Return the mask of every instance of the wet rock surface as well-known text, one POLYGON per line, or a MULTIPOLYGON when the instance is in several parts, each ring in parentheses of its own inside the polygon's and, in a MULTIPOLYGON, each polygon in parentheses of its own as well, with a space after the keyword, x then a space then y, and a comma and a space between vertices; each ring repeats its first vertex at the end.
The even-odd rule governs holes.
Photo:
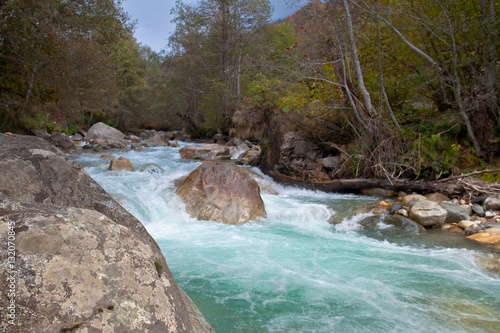
POLYGON ((246 172, 242 171, 238 166, 231 162, 219 162, 209 161, 204 163, 188 175, 179 185, 177 193, 181 199, 186 205, 186 210, 191 216, 201 220, 210 220, 230 224, 239 224, 264 217, 266 217, 266 213, 257 182, 246 172))

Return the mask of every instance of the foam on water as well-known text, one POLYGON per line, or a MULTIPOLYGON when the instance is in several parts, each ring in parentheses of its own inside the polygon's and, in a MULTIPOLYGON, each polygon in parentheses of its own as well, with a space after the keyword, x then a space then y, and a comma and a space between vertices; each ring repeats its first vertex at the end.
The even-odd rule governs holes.
POLYGON ((268 215, 266 219, 238 226, 225 225, 209 221, 198 221, 189 217, 175 193, 173 181, 195 169, 200 163, 180 160, 177 148, 151 148, 139 153, 133 152, 115 154, 129 158, 136 167, 154 162, 160 169, 160 173, 115 171, 107 171, 108 164, 92 154, 73 156, 76 162, 86 167, 87 172, 127 209, 142 221, 159 244, 178 283, 194 301, 217 332, 496 332, 500 331, 500 280, 481 270, 476 264, 476 258, 484 253, 457 238, 452 239, 453 247, 435 245, 431 233, 422 233, 388 224, 369 213, 360 214, 334 225, 328 223, 331 218, 350 215, 362 206, 377 202, 377 198, 352 195, 330 194, 280 186, 265 176, 265 181, 278 191, 279 195, 262 194, 268 215), (359 223, 368 219, 370 223, 364 226, 359 223))

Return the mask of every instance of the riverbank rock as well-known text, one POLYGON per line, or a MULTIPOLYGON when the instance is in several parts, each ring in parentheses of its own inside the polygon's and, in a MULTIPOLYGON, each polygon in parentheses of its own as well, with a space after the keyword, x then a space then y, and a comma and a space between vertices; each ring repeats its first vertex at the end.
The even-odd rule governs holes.
POLYGON ((74 143, 68 135, 61 133, 53 133, 48 140, 50 142, 56 146, 66 151, 71 149, 75 147, 74 143))
POLYGON ((86 138, 87 140, 92 141, 98 139, 107 140, 115 142, 124 140, 125 136, 122 132, 116 129, 101 122, 95 124, 91 127, 87 133, 86 138))
MULTIPOLYGON (((210 332, 201 316, 192 315, 199 311, 185 301, 186 296, 177 285, 157 244, 142 224, 115 201, 79 167, 71 161, 60 151, 44 140, 32 137, 0 135, 0 240, 7 245, 8 230, 14 231, 16 238, 16 326, 9 326, 5 315, 0 316, 0 332, 64 332, 68 331, 101 332, 195 332, 194 327, 206 327, 198 332, 210 332)), ((0 253, 0 290, 7 290, 7 274, 9 270, 6 250, 0 253)), ((5 310, 10 300, 3 291, 0 295, 0 307, 5 310)))
POLYGON ((500 199, 496 198, 488 197, 490 198, 486 198, 484 202, 484 206, 485 210, 500 210, 500 199))
POLYGON ((439 204, 439 206, 447 211, 447 214, 445 222, 448 223, 460 222, 461 221, 470 219, 468 211, 464 207, 457 205, 443 202, 439 204))
POLYGON ((428 200, 422 200, 415 202, 412 207, 409 214, 409 218, 418 223, 424 226, 432 226, 441 223, 445 222, 447 215, 447 211, 438 205, 436 202, 428 200))
POLYGON ((135 167, 133 165, 130 160, 124 157, 119 157, 121 158, 111 160, 108 170, 113 171, 125 170, 130 171, 135 171, 135 167))
POLYGON ((229 162, 219 162, 209 161, 205 162, 192 172, 189 175, 178 187, 177 193, 181 199, 186 205, 186 210, 191 216, 201 220, 210 220, 230 224, 239 224, 266 217, 266 213, 257 182, 233 163, 229 162))
POLYGON ((415 203, 419 201, 423 201, 427 200, 427 198, 421 195, 417 194, 409 194, 411 195, 406 195, 400 198, 400 202, 406 207, 410 207, 415 203))
POLYGON ((210 160, 219 159, 230 159, 231 155, 228 147, 216 144, 207 144, 203 145, 189 145, 182 148, 179 151, 182 159, 192 159, 205 160, 212 159, 210 160))
POLYGON ((481 243, 490 244, 499 244, 500 242, 500 226, 496 226, 496 227, 489 228, 485 230, 483 231, 485 232, 479 232, 469 236, 467 238, 474 240, 481 243))
POLYGON ((170 144, 169 140, 170 140, 172 136, 172 132, 154 132, 154 135, 151 136, 144 140, 149 145, 154 145, 169 146, 170 144))
POLYGON ((249 149, 248 149, 238 156, 238 160, 242 163, 246 165, 256 166, 257 165, 260 158, 261 153, 260 146, 254 146, 253 148, 249 149))
POLYGON ((444 201, 448 201, 449 199, 448 197, 441 193, 431 193, 424 196, 427 198, 425 199, 439 203, 443 202, 444 201))

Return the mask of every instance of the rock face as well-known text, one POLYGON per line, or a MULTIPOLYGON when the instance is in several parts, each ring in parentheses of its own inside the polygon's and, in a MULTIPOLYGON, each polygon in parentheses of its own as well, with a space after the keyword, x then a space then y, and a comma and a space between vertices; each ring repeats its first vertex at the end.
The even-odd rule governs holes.
MULTIPOLYGON (((211 328, 177 285, 158 246, 140 222, 117 203, 79 167, 58 150, 41 138, 0 135, 0 235, 2 243, 7 244, 8 230, 14 230, 16 239, 16 316, 15 325, 9 325, 7 317, 2 315, 0 322, 0 332, 62 332, 66 331, 105 332, 210 332, 211 328)), ((10 301, 7 295, 8 286, 7 275, 9 269, 5 250, 0 255, 0 307, 5 310, 10 301)))
POLYGON ((230 159, 230 152, 228 147, 223 146, 216 144, 207 144, 199 146, 193 145, 186 146, 179 150, 182 159, 197 159, 201 160, 214 159, 230 159))
POLYGON ((200 220, 210 220, 230 224, 239 224, 267 216, 266 215, 264 204, 260 196, 260 190, 257 182, 233 163, 227 162, 217 162, 210 161, 205 162, 192 172, 179 186, 177 193, 181 199, 186 205, 186 210, 192 217, 196 217, 200 220))
POLYGON ((90 141, 98 139, 114 141, 119 141, 124 140, 125 136, 122 132, 116 129, 101 122, 100 122, 93 125, 89 130, 86 135, 86 139, 90 141))
POLYGON ((437 224, 442 223, 446 220, 447 215, 447 211, 438 205, 436 202, 427 200, 422 200, 415 203, 412 207, 410 211, 409 217, 416 222, 424 226, 432 226, 437 224))

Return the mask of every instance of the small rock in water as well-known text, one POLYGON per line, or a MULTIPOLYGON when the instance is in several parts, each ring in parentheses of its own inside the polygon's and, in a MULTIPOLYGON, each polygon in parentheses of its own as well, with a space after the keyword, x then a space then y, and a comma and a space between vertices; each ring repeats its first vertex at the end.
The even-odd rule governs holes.
POLYGON ((395 215, 399 215, 404 217, 408 217, 408 215, 409 215, 407 210, 403 208, 401 209, 400 209, 394 212, 395 215))
POLYGON ((116 157, 112 155, 108 155, 104 154, 105 155, 101 155, 100 158, 103 159, 108 160, 112 160, 116 159, 116 157))
POLYGON ((153 163, 149 163, 140 167, 139 170, 141 172, 146 172, 152 174, 159 174, 162 172, 161 168, 157 165, 153 163))
POLYGON ((403 204, 399 202, 397 203, 393 206, 391 210, 391 214, 393 214, 399 210, 401 210, 403 208, 403 204))

